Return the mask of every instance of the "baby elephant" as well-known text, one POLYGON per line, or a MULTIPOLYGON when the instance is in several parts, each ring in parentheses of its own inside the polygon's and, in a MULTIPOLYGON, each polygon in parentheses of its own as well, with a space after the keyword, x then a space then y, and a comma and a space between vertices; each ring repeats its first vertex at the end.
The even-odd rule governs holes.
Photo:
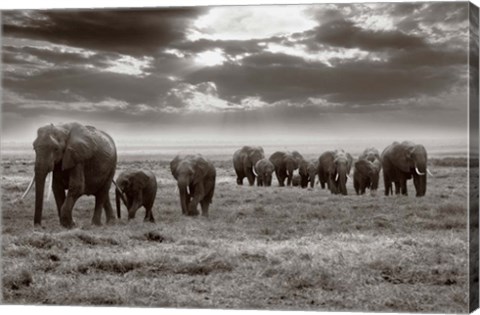
POLYGON ((378 188, 379 175, 381 168, 381 161, 375 158, 373 162, 369 160, 365 159, 359 159, 354 165, 354 179, 353 177, 355 192, 359 195, 364 194, 366 189, 369 188, 371 193, 371 195, 375 195, 378 188))
POLYGON ((261 159, 255 164, 254 169, 256 173, 257 179, 257 185, 260 186, 271 186, 272 180, 272 175, 274 171, 274 165, 267 159, 261 159))
POLYGON ((157 183, 155 175, 151 171, 137 170, 129 170, 123 172, 117 177, 116 184, 116 199, 117 215, 119 219, 121 216, 121 209, 120 198, 122 200, 128 209, 128 216, 129 220, 134 218, 137 210, 143 206, 146 210, 145 221, 155 222, 152 211, 152 208, 155 200, 157 189, 157 183))
POLYGON ((216 171, 212 162, 198 153, 197 155, 188 155, 183 157, 177 156, 171 161, 170 166, 171 173, 177 181, 181 204, 182 214, 190 216, 194 216, 198 215, 197 205, 200 203, 202 211, 202 216, 208 216, 208 210, 213 198, 216 178, 216 171))

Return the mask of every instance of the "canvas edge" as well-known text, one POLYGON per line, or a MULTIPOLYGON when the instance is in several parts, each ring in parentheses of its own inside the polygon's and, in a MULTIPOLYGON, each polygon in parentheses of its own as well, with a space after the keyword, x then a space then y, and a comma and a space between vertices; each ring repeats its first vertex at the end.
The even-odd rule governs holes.
POLYGON ((478 188, 479 184, 478 170, 479 166, 479 66, 479 25, 478 21, 479 17, 479 8, 474 4, 469 2, 469 51, 468 55, 469 73, 469 156, 469 202, 468 209, 469 253, 469 312, 475 311, 479 306, 479 232, 478 228, 479 224, 479 204, 478 200, 479 196, 479 192, 478 188))

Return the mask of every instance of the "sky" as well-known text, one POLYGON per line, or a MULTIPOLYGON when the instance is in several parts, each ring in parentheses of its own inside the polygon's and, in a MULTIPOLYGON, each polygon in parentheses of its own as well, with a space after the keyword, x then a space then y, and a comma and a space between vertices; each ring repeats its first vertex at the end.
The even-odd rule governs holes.
POLYGON ((2 17, 2 142, 32 142, 38 128, 46 124, 76 121, 95 126, 108 132, 120 143, 159 143, 229 141, 298 141, 303 138, 385 138, 394 139, 466 137, 468 108, 468 3, 369 3, 266 6, 188 7, 145 9, 21 10, 4 11, 2 17))

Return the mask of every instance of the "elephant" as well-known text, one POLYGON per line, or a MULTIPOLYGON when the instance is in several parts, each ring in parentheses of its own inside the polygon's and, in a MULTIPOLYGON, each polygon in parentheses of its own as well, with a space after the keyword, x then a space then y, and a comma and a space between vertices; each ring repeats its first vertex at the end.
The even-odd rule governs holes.
POLYGON ((379 177, 381 168, 381 164, 380 159, 375 158, 373 162, 369 160, 362 155, 354 164, 354 171, 353 176, 354 188, 357 194, 360 195, 365 193, 366 188, 369 188, 372 195, 375 195, 378 188, 379 177))
POLYGON ((112 138, 106 133, 91 126, 85 126, 76 122, 57 125, 51 124, 37 129, 37 137, 32 144, 35 152, 34 176, 26 193, 35 181, 35 202, 34 225, 41 226, 45 180, 48 174, 52 171, 52 188, 61 225, 67 228, 71 228, 75 226, 72 216, 72 212, 75 202, 83 195, 95 195, 95 207, 92 221, 93 225, 101 225, 101 217, 102 207, 105 211, 107 223, 115 222, 115 219, 109 197, 109 191, 116 170, 117 156, 116 147, 112 138))
POLYGON ((427 168, 427 152, 424 146, 409 141, 405 141, 401 143, 395 142, 385 148, 381 155, 385 188, 385 195, 393 194, 392 183, 395 183, 395 193, 398 194, 408 195, 406 182, 413 177, 413 180, 416 191, 416 196, 421 197, 425 195, 427 186, 427 179, 426 174, 427 172, 431 174, 427 168))
POLYGON ((325 189, 325 185, 327 184, 327 188, 331 191, 329 177, 330 177, 329 172, 334 170, 330 170, 333 164, 334 159, 335 151, 327 151, 323 153, 322 153, 318 159, 318 175, 320 184, 322 189, 325 189))
POLYGON ((260 160, 255 164, 254 169, 257 175, 257 185, 260 186, 267 186, 265 187, 271 186, 272 180, 272 175, 274 171, 274 166, 269 160, 264 158, 260 160))
POLYGON ((310 183, 310 187, 313 188, 315 183, 315 178, 318 172, 318 160, 309 161, 303 160, 300 162, 299 169, 299 174, 301 177, 301 181, 300 186, 305 189, 310 183))
POLYGON ((353 161, 353 159, 351 155, 343 150, 337 150, 333 151, 325 151, 319 158, 319 162, 318 171, 321 187, 324 188, 326 182, 329 190, 334 194, 340 193, 347 196, 347 191, 346 184, 348 176, 350 172, 353 161))
POLYGON ((300 163, 303 159, 302 155, 296 151, 288 152, 290 151, 277 151, 270 156, 269 161, 274 165, 275 171, 276 176, 280 186, 285 186, 285 180, 287 177, 287 186, 290 186, 292 183, 293 174, 294 170, 298 169, 300 163))
POLYGON ((251 187, 253 186, 255 181, 256 176, 254 172, 254 167, 257 162, 265 157, 263 148, 259 146, 243 146, 242 148, 234 152, 233 159, 233 163, 234 167, 237 177, 237 185, 243 185, 243 180, 246 176, 251 187))
POLYGON ((379 150, 373 147, 369 147, 368 149, 367 147, 359 157, 359 161, 361 159, 365 159, 374 163, 377 158, 380 162, 381 160, 381 158, 379 150))
POLYGON ((138 209, 143 206, 146 211, 144 221, 155 222, 152 211, 153 204, 154 204, 157 191, 157 183, 155 175, 151 171, 137 170, 128 170, 123 172, 117 177, 116 184, 116 199, 117 217, 121 219, 121 205, 120 200, 123 201, 128 210, 128 220, 133 219, 138 209))
POLYGON ((216 175, 216 169, 211 161, 199 154, 195 155, 187 155, 183 157, 178 155, 170 162, 170 169, 173 176, 177 181, 179 191, 182 214, 190 216, 195 216, 199 214, 197 208, 199 202, 201 204, 202 216, 208 217, 208 210, 214 194, 216 175))

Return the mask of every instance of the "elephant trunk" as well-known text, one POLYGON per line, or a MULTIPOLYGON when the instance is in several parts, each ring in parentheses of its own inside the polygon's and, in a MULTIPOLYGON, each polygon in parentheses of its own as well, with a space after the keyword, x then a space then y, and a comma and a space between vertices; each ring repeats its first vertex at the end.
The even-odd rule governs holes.
POLYGON ((292 184, 293 177, 295 168, 294 163, 293 161, 289 161, 286 166, 287 178, 287 186, 291 186, 292 184))
POLYGON ((339 189, 339 192, 344 195, 347 195, 347 190, 346 186, 347 176, 346 170, 340 169, 337 174, 338 174, 338 181, 337 181, 339 189))
POLYGON ((178 188, 179 186, 180 201, 182 210, 182 214, 186 215, 188 211, 188 204, 187 199, 191 198, 190 197, 189 193, 187 191, 187 185, 180 185, 179 183, 178 188))
POLYGON ((142 201, 138 198, 134 198, 133 202, 131 206, 128 210, 128 219, 130 220, 135 218, 136 211, 141 207, 142 203, 142 201))
POLYGON ((41 225, 42 216, 43 208, 43 204, 45 184, 45 180, 47 175, 48 175, 48 171, 40 170, 39 171, 36 167, 35 172, 35 206, 34 221, 34 225, 41 225))

